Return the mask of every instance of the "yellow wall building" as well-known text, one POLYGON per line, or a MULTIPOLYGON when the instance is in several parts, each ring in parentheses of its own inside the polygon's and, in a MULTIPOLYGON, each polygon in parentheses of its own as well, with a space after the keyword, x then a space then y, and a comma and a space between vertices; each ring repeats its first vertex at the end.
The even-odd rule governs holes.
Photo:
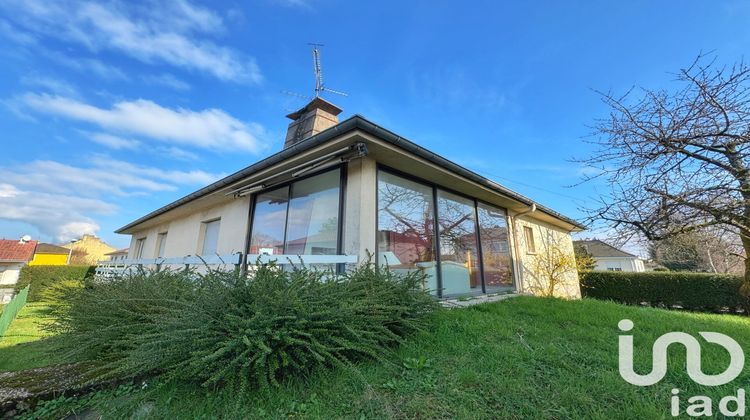
POLYGON ((72 259, 73 264, 95 264, 99 261, 108 259, 105 255, 116 250, 115 248, 107 244, 99 238, 93 235, 84 234, 81 238, 68 244, 62 245, 62 247, 73 250, 72 259))
POLYGON ((45 243, 39 243, 36 248, 33 258, 29 263, 30 266, 39 265, 68 265, 70 261, 71 250, 63 247, 45 243))

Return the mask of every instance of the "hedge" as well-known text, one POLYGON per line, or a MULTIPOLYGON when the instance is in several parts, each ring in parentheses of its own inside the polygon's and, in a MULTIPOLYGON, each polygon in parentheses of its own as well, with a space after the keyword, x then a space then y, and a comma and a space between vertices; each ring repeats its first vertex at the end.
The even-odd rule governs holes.
POLYGON ((584 297, 608 300, 631 305, 646 305, 656 307, 675 308, 706 312, 735 312, 742 309, 747 313, 750 308, 750 300, 739 293, 742 278, 736 275, 674 272, 609 272, 592 271, 580 273, 581 291, 584 297))
POLYGON ((84 279, 94 274, 95 266, 83 265, 56 266, 54 265, 39 265, 37 266, 24 266, 21 271, 18 282, 15 286, 16 294, 28 285, 32 285, 28 297, 28 302, 36 302, 44 300, 45 292, 53 285, 63 281, 79 281, 82 283, 84 279))

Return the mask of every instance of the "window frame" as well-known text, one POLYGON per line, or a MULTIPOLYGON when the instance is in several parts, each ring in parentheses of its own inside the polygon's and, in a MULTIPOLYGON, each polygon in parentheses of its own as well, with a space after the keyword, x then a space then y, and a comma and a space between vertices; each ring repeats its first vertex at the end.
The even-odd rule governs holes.
MULTIPOLYGON (((289 212, 289 208, 291 200, 293 184, 325 173, 339 170, 339 194, 337 227, 336 254, 341 255, 343 251, 344 217, 345 201, 347 182, 347 166, 345 162, 340 163, 340 164, 325 168, 316 171, 312 171, 308 174, 269 186, 251 194, 249 206, 247 232, 244 249, 245 254, 249 255, 253 232, 253 225, 258 196, 266 192, 280 188, 289 187, 288 199, 286 207, 283 246, 284 253, 286 253, 287 245, 287 231, 289 212)), ((337 272, 343 272, 345 264, 337 264, 337 272)), ((247 260, 243 266, 243 270, 247 270, 247 260)))
POLYGON ((155 252, 155 257, 158 258, 164 258, 164 255, 160 255, 163 246, 165 252, 166 248, 165 250, 166 243, 166 239, 168 234, 168 231, 158 232, 157 235, 156 245, 155 252))
POLYGON ((135 244, 135 248, 134 259, 142 259, 146 241, 147 240, 147 236, 143 236, 143 237, 136 238, 135 244))
MULTIPOLYGON (((478 249, 477 255, 480 261, 480 270, 482 277, 482 293, 486 295, 486 288, 484 274, 484 262, 478 211, 479 203, 504 210, 506 223, 510 242, 511 223, 509 212, 507 208, 491 203, 427 180, 380 163, 376 163, 375 196, 375 228, 374 261, 379 261, 378 238, 377 232, 379 224, 379 215, 378 188, 380 180, 379 173, 383 171, 432 188, 432 203, 434 211, 433 220, 435 242, 436 262, 437 267, 441 268, 441 254, 439 234, 439 215, 437 191, 441 190, 467 199, 473 202, 474 208, 476 238, 478 249)), ((512 289, 517 291, 517 285, 515 265, 515 256, 510 243, 508 253, 510 262, 512 289)), ((437 298, 443 299, 442 269, 437 269, 436 281, 438 288, 437 298)))
POLYGON ((533 227, 525 225, 523 224, 522 229, 524 233, 524 246, 527 254, 531 255, 535 255, 537 252, 534 231, 533 227))
POLYGON ((197 253, 197 255, 203 256, 205 247, 206 234, 209 223, 219 222, 219 226, 216 239, 216 249, 214 253, 218 255, 219 243, 219 237, 221 226, 222 217, 217 217, 201 221, 200 235, 197 253))

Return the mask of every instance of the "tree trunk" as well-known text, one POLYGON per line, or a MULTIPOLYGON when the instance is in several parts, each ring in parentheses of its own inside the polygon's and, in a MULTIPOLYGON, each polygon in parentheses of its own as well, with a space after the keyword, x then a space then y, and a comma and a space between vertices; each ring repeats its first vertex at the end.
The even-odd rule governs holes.
POLYGON ((750 298, 750 232, 740 231, 740 236, 744 251, 745 251, 744 266, 744 280, 741 286, 740 290, 741 294, 746 297, 750 298))

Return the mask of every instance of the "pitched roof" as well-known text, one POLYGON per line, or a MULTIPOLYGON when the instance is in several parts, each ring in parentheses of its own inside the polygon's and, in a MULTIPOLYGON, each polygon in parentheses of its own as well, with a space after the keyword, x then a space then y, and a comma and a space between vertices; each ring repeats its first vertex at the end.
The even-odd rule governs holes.
POLYGON ((508 197, 529 206, 535 204, 538 210, 571 225, 580 230, 587 229, 584 225, 499 184, 463 167, 388 130, 374 123, 359 115, 355 115, 315 135, 300 141, 262 160, 181 198, 154 211, 116 230, 115 233, 123 233, 140 224, 189 202, 220 190, 260 171, 271 167, 303 152, 314 148, 340 137, 344 134, 356 130, 365 132, 436 165, 479 184, 497 193, 508 197))
POLYGON ((574 241, 574 244, 581 245, 594 257, 628 257, 639 258, 637 256, 621 250, 602 241, 597 239, 592 240, 582 240, 574 241))
POLYGON ((122 249, 118 249, 114 251, 107 253, 103 254, 106 255, 111 255, 122 254, 126 254, 129 252, 129 248, 124 248, 122 249))
POLYGON ((67 255, 70 251, 70 249, 55 245, 47 243, 39 243, 36 247, 35 254, 63 254, 67 255))
POLYGON ((0 239, 0 261, 9 262, 23 262, 30 261, 33 257, 38 241, 33 241, 23 242, 16 240, 0 239))

